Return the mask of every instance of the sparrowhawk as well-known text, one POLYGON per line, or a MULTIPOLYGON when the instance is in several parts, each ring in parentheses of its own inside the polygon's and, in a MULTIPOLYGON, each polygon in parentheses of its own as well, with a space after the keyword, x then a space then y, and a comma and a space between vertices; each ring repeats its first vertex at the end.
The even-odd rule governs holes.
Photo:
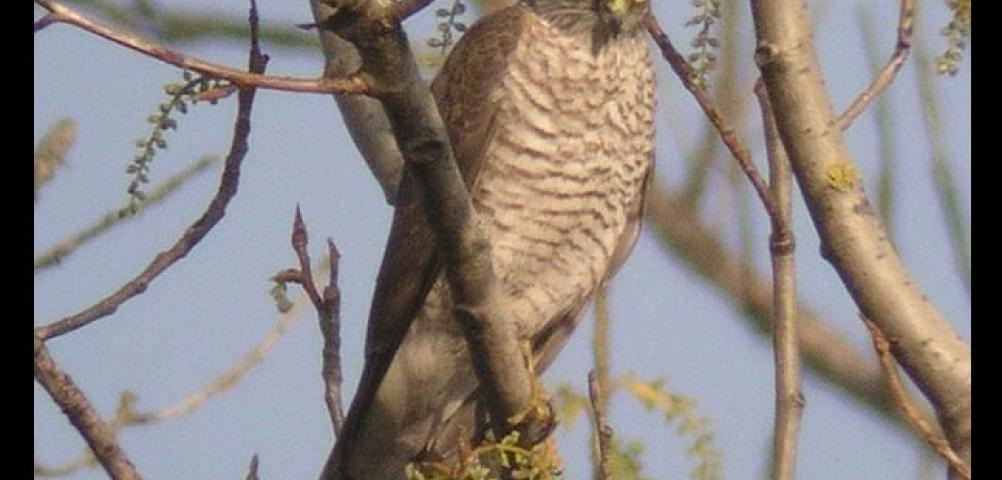
MULTIPOLYGON (((479 20, 458 42, 431 86, 471 198, 490 239, 492 262, 505 315, 532 346, 538 372, 547 366, 566 342, 597 288, 617 270, 633 247, 640 227, 644 191, 654 160, 654 76, 641 22, 649 7, 648 0, 524 0, 479 20)), ((452 318, 450 296, 414 180, 405 173, 398 196, 398 203, 370 311, 366 366, 342 434, 325 470, 324 477, 343 480, 401 480, 406 464, 418 458, 450 458, 461 435, 474 436, 478 384, 460 325, 452 318), (393 342, 389 321, 410 326, 398 334, 396 355, 379 355, 393 342)))

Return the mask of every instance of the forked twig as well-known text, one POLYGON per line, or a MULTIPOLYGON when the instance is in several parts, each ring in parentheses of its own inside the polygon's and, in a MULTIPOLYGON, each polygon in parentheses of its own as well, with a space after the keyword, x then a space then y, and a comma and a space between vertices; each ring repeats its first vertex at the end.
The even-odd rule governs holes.
POLYGON ((343 426, 344 418, 341 394, 342 376, 340 353, 340 291, 337 283, 340 254, 332 240, 327 238, 330 262, 329 284, 323 288, 322 295, 314 282, 308 250, 308 233, 299 208, 297 206, 291 241, 299 261, 299 269, 287 269, 274 276, 273 280, 282 283, 295 283, 300 285, 304 290, 316 309, 320 328, 323 338, 323 356, 322 375, 325 385, 325 398, 335 436, 339 435, 343 426))

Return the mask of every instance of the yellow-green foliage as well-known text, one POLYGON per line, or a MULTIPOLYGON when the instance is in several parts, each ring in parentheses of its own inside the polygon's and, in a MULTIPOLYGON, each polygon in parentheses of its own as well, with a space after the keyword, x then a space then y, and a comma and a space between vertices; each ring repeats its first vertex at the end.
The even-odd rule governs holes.
POLYGON ((510 472, 512 478, 518 480, 553 480, 561 478, 562 466, 554 442, 550 439, 527 449, 519 445, 519 433, 514 431, 498 442, 487 440, 483 444, 472 449, 460 448, 458 464, 453 465, 437 462, 429 462, 408 465, 406 472, 406 480, 500 480, 499 471, 510 472))
MULTIPOLYGON (((693 439, 685 452, 697 460, 698 464, 691 474, 691 478, 698 480, 713 480, 721 478, 720 452, 714 443, 714 434, 711 429, 711 419, 697 415, 695 400, 680 394, 669 392, 665 387, 665 380, 646 381, 627 374, 613 381, 613 391, 624 389, 650 410, 662 413, 666 422, 677 424, 677 434, 693 439)), ((610 468, 613 478, 620 480, 647 480, 651 477, 644 476, 642 458, 644 443, 634 439, 628 440, 613 435, 612 449, 609 453, 610 468)), ((590 411, 591 405, 588 397, 578 392, 569 384, 560 384, 555 389, 556 412, 561 424, 568 430, 586 412, 590 411)))
POLYGON ((948 45, 947 49, 937 60, 937 73, 954 76, 959 70, 959 65, 962 60, 964 51, 971 34, 971 0, 948 0, 947 4, 953 12, 953 16, 948 24, 940 33, 947 38, 948 45))

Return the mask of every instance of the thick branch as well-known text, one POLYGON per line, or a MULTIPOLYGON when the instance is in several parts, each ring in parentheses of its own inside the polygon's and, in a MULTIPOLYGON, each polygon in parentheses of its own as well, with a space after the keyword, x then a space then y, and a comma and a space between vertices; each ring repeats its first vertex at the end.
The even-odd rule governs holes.
MULTIPOLYGON (((396 196, 403 169, 404 161, 396 142, 394 135, 382 106, 378 100, 362 95, 334 95, 344 123, 356 146, 380 185, 388 203, 392 205, 396 203, 396 196)), ((353 45, 330 30, 317 28, 325 61, 324 78, 331 79, 344 78, 357 72, 361 66, 361 58, 353 45)), ((321 0, 311 0, 310 3, 316 23, 320 24, 335 13, 335 8, 321 0)))
POLYGON ((889 242, 863 191, 860 175, 843 143, 820 72, 811 37, 811 23, 803 0, 756 0, 751 3, 758 38, 756 56, 772 105, 780 134, 822 243, 822 253, 836 269, 861 311, 895 342, 895 354, 934 406, 951 445, 967 463, 971 458, 971 350, 917 288, 889 242))

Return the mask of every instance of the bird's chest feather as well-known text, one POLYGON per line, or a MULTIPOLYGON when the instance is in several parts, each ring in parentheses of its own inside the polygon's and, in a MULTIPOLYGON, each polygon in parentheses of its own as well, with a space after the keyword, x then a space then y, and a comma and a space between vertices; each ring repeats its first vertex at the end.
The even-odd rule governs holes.
POLYGON ((617 242, 642 193, 645 176, 652 166, 654 97, 650 58, 641 35, 616 38, 595 55, 588 39, 561 35, 542 22, 527 30, 510 58, 510 67, 496 88, 484 99, 495 103, 498 113, 495 134, 486 149, 484 166, 473 190, 474 202, 490 227, 495 270, 505 290, 520 301, 513 314, 522 322, 543 321, 588 295, 605 277, 617 242))

